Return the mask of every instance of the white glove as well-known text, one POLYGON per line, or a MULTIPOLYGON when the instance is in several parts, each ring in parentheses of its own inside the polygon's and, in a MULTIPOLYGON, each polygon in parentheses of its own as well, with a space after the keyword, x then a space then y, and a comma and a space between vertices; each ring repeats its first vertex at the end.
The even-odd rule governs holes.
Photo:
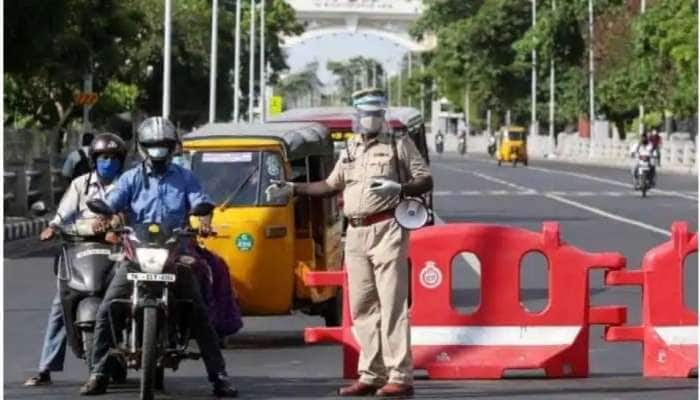
POLYGON ((378 195, 383 196, 391 196, 398 195, 401 191, 401 184, 394 181, 383 178, 374 178, 370 186, 370 191, 378 195))
POLYGON ((267 187, 265 191, 266 196, 268 203, 274 199, 283 198, 290 198, 293 194, 293 190, 294 184, 291 182, 281 181, 275 180, 271 180, 271 185, 267 187))

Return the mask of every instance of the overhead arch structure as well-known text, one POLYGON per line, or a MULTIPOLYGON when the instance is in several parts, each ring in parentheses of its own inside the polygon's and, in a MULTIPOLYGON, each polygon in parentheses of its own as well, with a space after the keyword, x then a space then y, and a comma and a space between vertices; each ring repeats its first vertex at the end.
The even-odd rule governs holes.
POLYGON ((296 11, 297 19, 305 25, 305 32, 299 36, 285 38, 283 47, 291 47, 317 37, 338 34, 365 34, 383 38, 403 47, 412 52, 421 52, 433 49, 436 44, 435 36, 427 36, 420 42, 413 39, 409 34, 410 26, 420 17, 423 6, 421 0, 286 0, 296 11))

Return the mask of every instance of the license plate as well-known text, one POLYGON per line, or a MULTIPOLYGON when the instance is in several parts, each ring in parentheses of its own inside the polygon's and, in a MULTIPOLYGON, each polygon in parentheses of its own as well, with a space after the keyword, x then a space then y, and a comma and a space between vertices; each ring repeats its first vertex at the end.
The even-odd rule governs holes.
POLYGON ((133 281, 142 281, 163 282, 175 282, 176 278, 175 274, 164 274, 142 273, 127 273, 127 279, 133 281))

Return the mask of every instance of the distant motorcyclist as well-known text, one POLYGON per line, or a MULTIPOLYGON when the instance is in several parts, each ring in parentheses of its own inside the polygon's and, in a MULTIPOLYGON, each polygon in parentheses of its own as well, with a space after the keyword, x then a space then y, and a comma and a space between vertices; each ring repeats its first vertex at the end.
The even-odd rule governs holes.
POLYGON ((648 157, 650 169, 650 177, 651 185, 655 187, 656 171, 655 164, 657 157, 657 152, 646 133, 643 133, 640 137, 640 141, 633 145, 630 151, 630 156, 636 161, 632 171, 636 188, 638 184, 637 164, 641 157, 648 157))
MULTIPOLYGON (((86 207, 86 201, 96 198, 106 198, 107 194, 113 189, 115 180, 122 172, 127 153, 127 147, 124 141, 115 134, 104 133, 98 135, 92 142, 88 152, 91 157, 94 170, 78 177, 72 181, 63 196, 59 204, 56 215, 50 222, 48 227, 42 231, 40 236, 41 240, 50 240, 58 231, 59 227, 67 228, 71 225, 73 230, 83 234, 90 234, 91 220, 96 217, 86 207)), ((42 349, 37 375, 28 379, 23 385, 28 386, 51 385, 51 372, 62 371, 65 357, 66 345, 66 332, 59 293, 56 293, 52 303, 42 349)))
POLYGON ((81 137, 81 146, 68 154, 62 168, 62 175, 69 180, 73 180, 91 171, 92 167, 90 163, 90 148, 91 144, 94 139, 94 134, 90 132, 86 132, 81 137))
POLYGON ((487 149, 490 156, 493 156, 495 153, 497 145, 497 141, 496 136, 492 133, 490 133, 488 137, 488 147, 487 149))
POLYGON ((442 153, 444 149, 444 135, 441 130, 438 130, 438 131, 435 137, 435 144, 436 150, 438 153, 442 153))
MULTIPOLYGON (((175 128, 171 122, 161 117, 150 117, 139 126, 137 139, 144 161, 123 174, 117 182, 114 190, 105 201, 115 212, 126 212, 129 224, 142 224, 155 223, 170 231, 176 228, 185 228, 188 224, 188 211, 203 203, 211 203, 192 172, 170 162, 179 141, 175 128)), ((237 391, 227 379, 225 364, 219 345, 218 337, 208 318, 207 307, 191 270, 177 269, 176 297, 192 299, 192 335, 197 343, 216 397, 236 397, 237 391)), ((127 273, 135 268, 132 262, 127 261, 119 265, 98 311, 94 338, 91 376, 80 391, 81 395, 96 395, 105 393, 108 385, 105 369, 113 342, 109 312, 112 300, 128 298, 132 287, 127 278, 127 273)), ((211 232, 211 214, 200 218, 200 233, 211 232)), ((95 224, 96 228, 105 227, 105 220, 95 224)))

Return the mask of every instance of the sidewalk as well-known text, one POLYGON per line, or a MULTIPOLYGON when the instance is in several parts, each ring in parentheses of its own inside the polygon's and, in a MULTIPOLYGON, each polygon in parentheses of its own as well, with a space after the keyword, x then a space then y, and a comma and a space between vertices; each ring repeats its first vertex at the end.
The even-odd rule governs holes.
POLYGON ((50 216, 46 216, 32 219, 31 218, 17 217, 4 217, 4 242, 6 242, 26 238, 32 236, 38 236, 41 231, 47 226, 51 218, 50 216))

